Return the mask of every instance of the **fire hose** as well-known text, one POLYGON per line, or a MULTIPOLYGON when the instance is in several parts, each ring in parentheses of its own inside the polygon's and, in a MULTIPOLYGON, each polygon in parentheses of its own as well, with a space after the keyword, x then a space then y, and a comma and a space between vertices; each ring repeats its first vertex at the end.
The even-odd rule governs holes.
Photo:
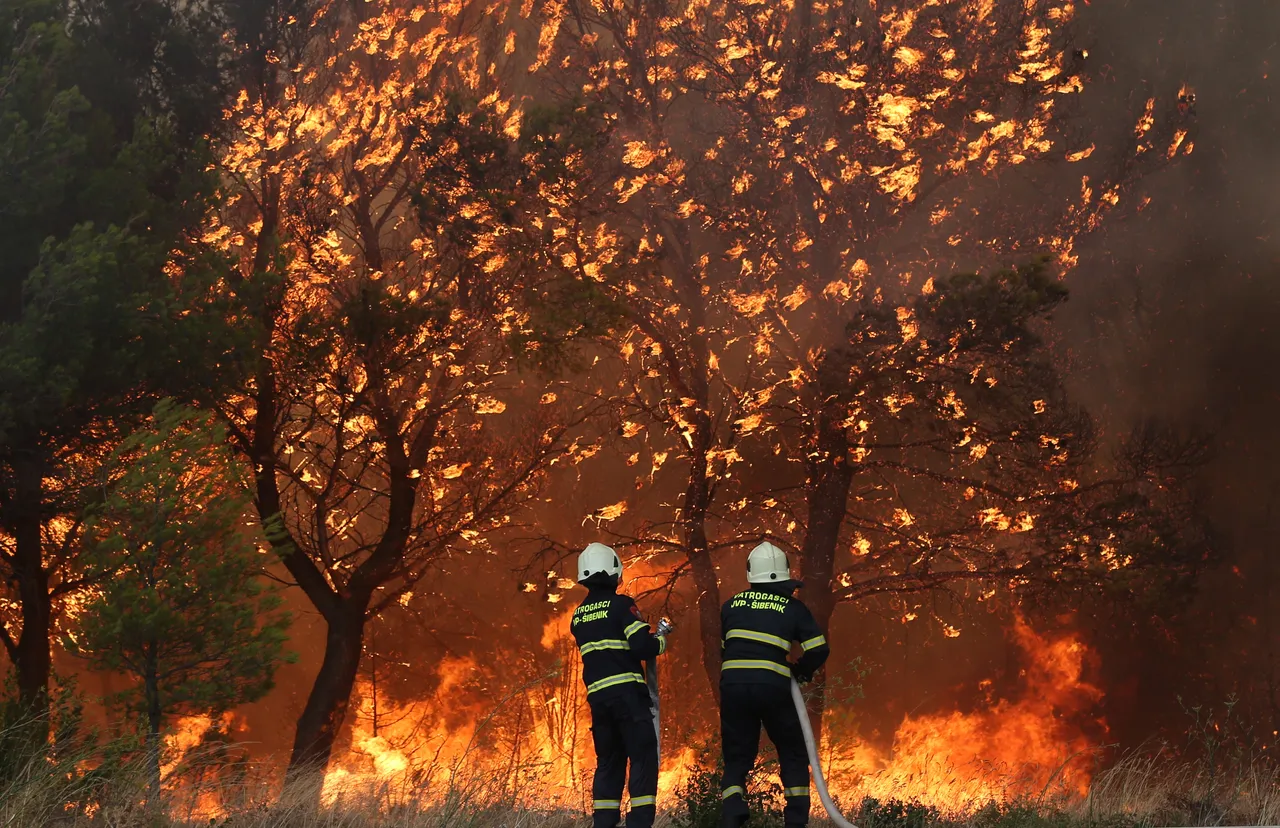
POLYGON ((657 667, 657 658, 645 659, 645 679, 649 695, 651 710, 655 732, 658 743, 658 752, 660 756, 661 744, 660 707, 657 667))
POLYGON ((814 735, 803 696, 796 680, 791 678, 791 693, 803 734, 814 783, 819 795, 820 801, 833 823, 840 828, 856 828, 855 824, 842 817, 830 795, 824 778, 814 735))
MULTIPOLYGON (((651 708, 659 754, 661 749, 660 702, 657 665, 657 656, 645 660, 645 678, 650 698, 651 708)), ((674 630, 674 626, 666 617, 660 619, 657 628, 657 636, 664 637, 674 630)))

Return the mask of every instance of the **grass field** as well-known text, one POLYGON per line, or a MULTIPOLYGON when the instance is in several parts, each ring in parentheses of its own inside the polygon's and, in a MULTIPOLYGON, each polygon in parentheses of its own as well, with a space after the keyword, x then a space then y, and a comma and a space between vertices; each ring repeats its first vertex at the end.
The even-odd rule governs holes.
MULTIPOLYGON (((168 791, 162 810, 147 805, 145 773, 131 761, 75 770, 48 763, 10 777, 0 791, 0 826, 65 826, 69 828, 171 828, 203 826, 222 828, 553 828, 590 825, 585 814, 495 802, 476 789, 413 791, 378 785, 349 788, 319 808, 306 796, 294 802, 281 801, 275 789, 222 778, 222 768, 208 768, 206 786, 168 791)), ((946 814, 915 802, 865 800, 846 808, 846 815, 862 828, 1063 828, 1173 826, 1280 825, 1280 774, 1271 763, 1259 762, 1242 772, 1222 773, 1148 754, 1134 754, 1099 774, 1087 796, 1073 801, 1023 801, 989 805, 966 813, 946 814)), ((658 823, 660 828, 717 828, 716 803, 685 790, 683 797, 667 803, 658 823)), ((781 821, 776 804, 752 820, 751 828, 779 828, 781 821)), ((816 815, 811 824, 818 828, 829 823, 816 815)))
MULTIPOLYGON (((61 826, 68 828, 382 828, 564 828, 591 824, 580 810, 542 809, 511 797, 512 784, 490 768, 458 767, 417 787, 407 782, 367 781, 281 800, 277 767, 248 762, 235 746, 192 752, 166 767, 165 793, 160 806, 147 802, 148 765, 136 743, 92 740, 86 737, 54 739, 54 750, 23 751, 23 727, 0 728, 0 827, 61 826)), ((1052 795, 987 805, 961 813, 946 813, 912 801, 857 799, 842 803, 846 816, 863 828, 1137 828, 1164 826, 1280 825, 1280 768, 1265 753, 1218 750, 1188 762, 1165 747, 1131 752, 1095 774, 1086 796, 1052 795)), ((694 768, 677 795, 662 803, 658 828, 718 828, 718 775, 713 767, 694 768)), ((781 828, 780 803, 765 796, 757 798, 751 828, 781 828)), ((830 824, 815 813, 814 828, 830 824)), ((761 776, 760 791, 771 781, 761 776)))

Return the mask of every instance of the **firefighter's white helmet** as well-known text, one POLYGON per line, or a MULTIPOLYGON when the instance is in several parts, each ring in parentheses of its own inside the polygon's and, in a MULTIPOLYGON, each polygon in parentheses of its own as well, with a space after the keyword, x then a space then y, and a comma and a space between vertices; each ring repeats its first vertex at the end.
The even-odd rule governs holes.
POLYGON ((592 542, 579 554, 577 564, 578 582, 584 581, 589 577, 598 573, 603 573, 620 580, 622 571, 620 558, 614 549, 604 544, 592 542))
POLYGON ((791 580, 791 575, 787 556, 781 549, 769 542, 765 541, 761 543, 750 552, 747 560, 748 582, 753 584, 768 583, 779 583, 791 580))

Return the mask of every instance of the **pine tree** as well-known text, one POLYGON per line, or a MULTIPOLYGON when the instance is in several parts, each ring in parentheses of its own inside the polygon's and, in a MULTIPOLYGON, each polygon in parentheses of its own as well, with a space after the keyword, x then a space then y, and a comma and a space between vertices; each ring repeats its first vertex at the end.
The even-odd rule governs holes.
POLYGON ((84 572, 99 582, 83 608, 78 629, 66 636, 67 650, 87 660, 94 669, 121 672, 133 678, 133 685, 114 701, 137 713, 144 725, 153 803, 160 787, 160 742, 166 717, 174 715, 213 715, 262 697, 272 686, 276 665, 293 657, 284 648, 289 617, 281 608, 278 594, 263 587, 255 544, 246 528, 247 494, 224 443, 224 431, 205 414, 167 402, 158 405, 151 423, 128 438, 112 456, 113 479, 105 479, 102 503, 89 514, 84 572))

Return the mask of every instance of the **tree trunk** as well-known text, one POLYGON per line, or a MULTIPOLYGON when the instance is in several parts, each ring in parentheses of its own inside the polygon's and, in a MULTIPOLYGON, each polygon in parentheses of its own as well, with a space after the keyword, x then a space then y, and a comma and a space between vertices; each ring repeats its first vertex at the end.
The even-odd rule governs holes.
MULTIPOLYGON (((812 448, 807 461, 807 487, 806 492, 808 527, 802 548, 804 597, 824 635, 828 634, 830 621, 837 601, 834 588, 835 558, 839 544, 853 476, 853 469, 848 459, 848 444, 844 424, 848 408, 836 397, 829 397, 817 414, 814 427, 812 448)), ((825 707, 825 675, 820 675, 815 682, 808 707, 816 738, 821 741, 822 717, 825 707)))
POLYGON ((685 225, 674 225, 666 235, 676 243, 671 248, 677 252, 678 288, 690 315, 690 325, 688 363, 689 388, 692 398, 692 420, 689 441, 690 470, 682 512, 685 525, 684 540, 696 590, 703 667, 714 699, 719 704, 719 682, 721 666, 721 602, 718 578, 707 540, 706 521, 713 497, 708 455, 715 443, 714 425, 710 415, 710 348, 706 334, 706 307, 701 274, 696 265, 685 225))
POLYGON ((144 689, 147 712, 147 728, 145 740, 149 777, 148 790, 148 807, 154 810, 160 808, 161 782, 161 727, 162 719, 161 702, 158 681, 158 666, 154 643, 147 646, 144 681, 144 689))
POLYGON ((714 698, 719 702, 719 677, 721 661, 720 640, 720 594, 717 575, 708 546, 706 531, 706 518, 711 496, 707 468, 707 454, 710 448, 710 423, 704 408, 696 413, 691 441, 689 474, 682 512, 685 546, 695 585, 703 666, 714 698))
POLYGON ((52 611, 48 574, 44 565, 42 530, 44 503, 41 468, 32 460, 23 460, 15 464, 15 490, 13 530, 15 544, 12 564, 21 606, 22 630, 12 653, 21 705, 26 714, 32 718, 33 737, 43 743, 47 740, 50 729, 49 689, 51 669, 50 638, 52 611))
POLYGON ((721 602, 717 574, 706 544, 705 531, 699 525, 694 533, 700 537, 701 549, 691 548, 689 556, 697 597, 700 639, 702 650, 702 663, 715 700, 719 702, 719 677, 721 665, 720 630, 720 616, 721 602))
POLYGON ((300 794, 308 799, 317 799, 337 735, 344 721, 356 679, 362 651, 365 616, 368 600, 347 596, 327 622, 327 634, 323 660, 297 726, 290 762, 286 774, 286 790, 300 794))

